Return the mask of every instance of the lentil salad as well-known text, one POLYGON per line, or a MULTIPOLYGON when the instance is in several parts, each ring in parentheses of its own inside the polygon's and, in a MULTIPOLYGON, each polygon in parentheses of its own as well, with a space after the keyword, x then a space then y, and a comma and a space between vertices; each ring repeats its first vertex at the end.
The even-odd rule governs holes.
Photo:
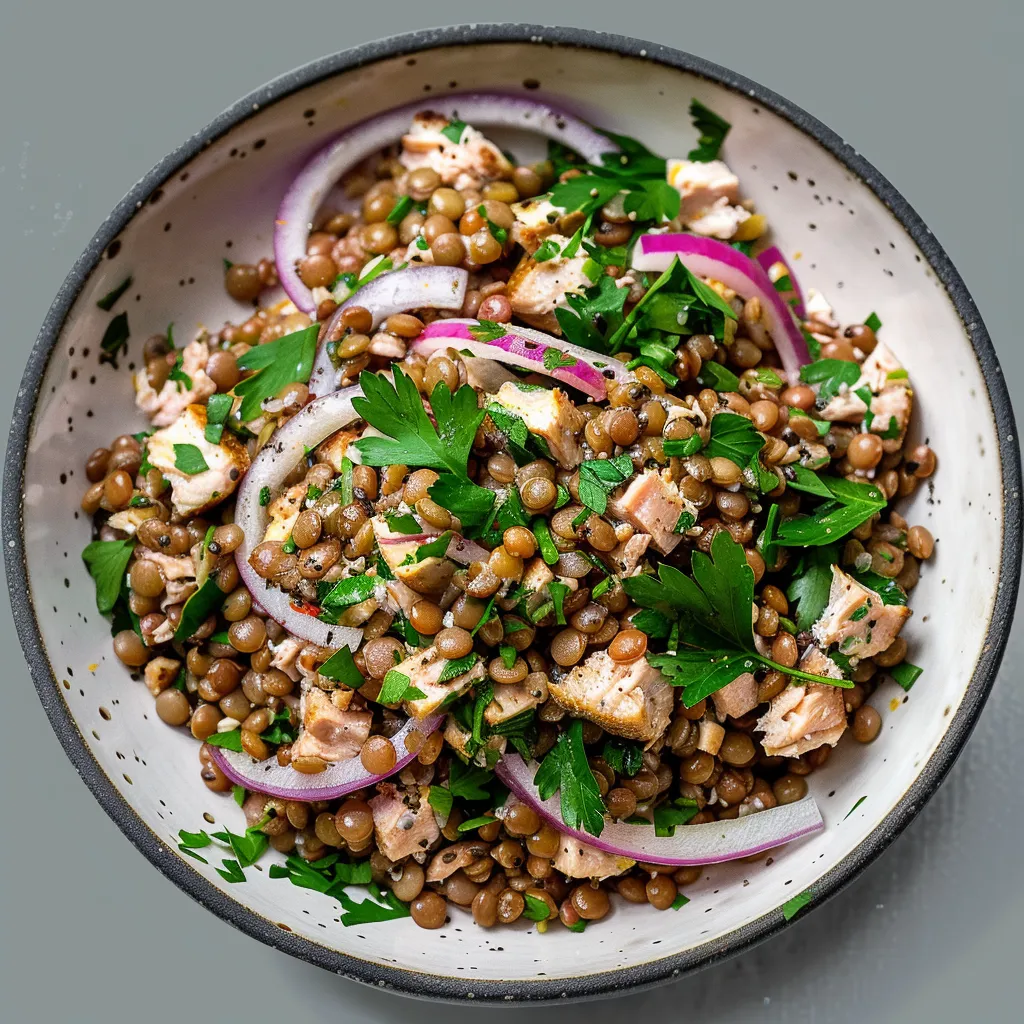
POLYGON ((781 812, 809 803, 807 779, 845 734, 870 744, 882 723, 867 699, 882 672, 909 689, 920 672, 906 660, 907 598, 935 541, 889 506, 934 472, 935 453, 906 441, 913 395, 905 369, 878 337, 878 316, 842 328, 821 293, 806 294, 718 152, 729 125, 695 102, 700 144, 683 159, 663 160, 626 136, 580 132, 576 149, 553 141, 546 162, 521 166, 459 117, 417 110, 400 141, 345 167, 338 187, 312 212, 297 256, 279 239, 274 258, 225 267, 226 290, 256 312, 177 349, 170 332, 150 338, 134 386, 153 429, 121 437, 89 456, 83 509, 95 517, 96 540, 84 551, 101 610, 114 615, 114 651, 153 691, 158 717, 200 739, 201 778, 213 792, 234 792, 247 818, 244 833, 181 833, 182 852, 226 846, 221 876, 234 883, 270 846, 287 855, 270 873, 336 898, 348 924, 410 916, 421 927, 441 927, 454 903, 485 927, 525 919, 580 929, 610 912, 609 894, 662 909, 681 906, 703 864, 729 858, 698 840, 701 824, 734 822, 729 857, 758 853, 741 829, 768 820, 769 846, 801 834, 781 812), (259 301, 282 280, 290 299, 259 301), (371 887, 362 903, 348 893, 357 884, 371 887))

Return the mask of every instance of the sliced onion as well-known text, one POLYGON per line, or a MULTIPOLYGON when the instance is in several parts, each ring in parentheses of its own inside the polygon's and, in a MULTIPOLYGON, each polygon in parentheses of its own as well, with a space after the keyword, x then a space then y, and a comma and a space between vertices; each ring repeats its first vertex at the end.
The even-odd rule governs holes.
MULTIPOLYGON (((454 532, 444 557, 461 564, 468 565, 474 561, 487 562, 491 552, 474 542, 454 532)), ((385 547, 394 545, 411 544, 426 544, 435 539, 446 531, 421 523, 424 532, 417 534, 404 534, 396 533, 392 535, 378 538, 378 544, 385 547)))
POLYGON ((600 163, 601 153, 618 151, 618 147, 605 136, 577 118, 544 103, 519 97, 488 93, 450 95, 429 102, 419 101, 368 119, 347 129, 314 155, 294 180, 285 195, 277 213, 274 241, 275 259, 280 280, 286 292, 299 309, 309 313, 316 307, 311 291, 299 278, 296 264, 305 256, 306 244, 316 214, 338 179, 349 169, 394 142, 407 132, 414 114, 427 109, 439 112, 450 118, 456 117, 474 126, 503 126, 532 131, 559 141, 577 152, 589 162, 600 163))
POLYGON ((241 577, 256 603, 293 635, 322 647, 335 648, 346 646, 356 650, 363 636, 361 629, 328 624, 294 604, 288 594, 259 577, 248 561, 252 551, 262 540, 268 524, 268 514, 259 499, 262 488, 269 488, 270 493, 276 493, 307 451, 359 417, 352 405, 352 399, 362 394, 358 387, 351 387, 313 401, 272 435, 268 442, 255 457, 237 492, 235 523, 242 529, 244 538, 235 555, 241 577))
POLYGON ((322 773, 304 774, 289 766, 280 766, 275 755, 258 762, 247 754, 218 747, 211 747, 213 758, 221 770, 229 779, 251 791, 291 800, 308 801, 335 799, 354 791, 374 785, 401 770, 417 756, 406 749, 405 740, 414 730, 425 737, 435 731, 446 716, 439 714, 420 720, 409 718, 391 740, 398 756, 394 767, 388 772, 377 775, 369 773, 363 766, 359 756, 331 764, 322 773))
POLYGON ((760 265, 726 243, 713 239, 685 233, 643 234, 634 249, 633 266, 641 271, 665 271, 676 256, 693 274, 718 280, 746 300, 755 296, 760 299, 767 326, 784 368, 794 377, 801 366, 811 361, 806 343, 789 309, 760 265))
POLYGON ((806 316, 803 295, 798 280, 791 267, 777 246, 771 246, 758 255, 757 260, 774 285, 777 279, 787 275, 792 286, 791 293, 793 300, 792 309, 801 320, 806 316))
MULTIPOLYGON (((362 306, 371 313, 373 330, 389 316, 412 309, 431 308, 447 310, 458 310, 463 306, 468 278, 467 271, 454 267, 426 266, 385 272, 362 287, 347 301, 339 307, 328 322, 323 337, 330 337, 344 310, 350 306, 362 306)), ((310 392, 316 395, 326 395, 337 389, 338 373, 329 356, 326 344, 321 344, 309 381, 310 392)))
POLYGON ((528 766, 518 754, 505 754, 496 767, 496 773, 514 794, 562 833, 574 836, 582 842, 605 852, 634 860, 671 866, 691 866, 718 863, 754 855, 820 830, 824 823, 815 801, 809 797, 797 802, 723 821, 678 827, 673 837, 656 837, 652 826, 632 825, 619 822, 606 823, 600 837, 566 827, 561 817, 559 796, 542 801, 534 783, 536 765, 528 766))
POLYGON ((500 337, 485 341, 478 339, 470 328, 479 326, 479 320, 447 319, 431 323, 413 344, 413 350, 428 357, 433 352, 449 346, 470 351, 473 355, 547 375, 576 388, 598 401, 607 398, 607 380, 624 381, 632 376, 621 361, 562 341, 544 333, 505 324, 506 333, 500 337), (561 357, 567 356, 575 359, 574 365, 545 367, 545 354, 550 351, 561 357))

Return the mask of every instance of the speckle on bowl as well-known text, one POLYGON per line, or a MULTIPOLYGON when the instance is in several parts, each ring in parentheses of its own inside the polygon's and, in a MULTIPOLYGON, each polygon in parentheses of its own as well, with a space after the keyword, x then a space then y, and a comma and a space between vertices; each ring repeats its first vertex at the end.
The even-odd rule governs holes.
POLYGON ((7 458, 3 514, 8 576, 19 633, 43 704, 70 757, 108 813, 156 866, 209 908, 261 940, 339 974, 403 993, 453 1000, 557 1000, 619 991, 672 978, 743 949, 784 926, 783 903, 810 888, 817 904, 848 881, 898 834, 937 786, 969 734, 995 676, 1013 609, 1020 567, 1020 468, 1007 392, 980 316, 957 273, 920 219, 886 180, 828 129, 789 102, 730 71, 663 46, 579 30, 498 25, 448 28, 392 38, 312 63, 247 96, 164 160, 113 211, 59 292, 33 349, 18 398, 7 458), (84 459, 93 448, 144 424, 134 408, 128 363, 139 359, 143 339, 173 321, 179 338, 245 312, 223 292, 222 253, 250 261, 269 254, 276 205, 304 155, 346 126, 392 105, 462 90, 491 89, 549 99, 612 130, 628 133, 667 155, 684 155, 696 138, 682 113, 694 95, 733 124, 725 152, 803 283, 825 292, 846 322, 879 312, 887 340, 907 365, 919 399, 915 430, 939 452, 940 475, 909 502, 908 519, 927 525, 941 543, 913 596, 917 614, 906 632, 924 674, 908 699, 891 683, 873 699, 888 726, 869 749, 843 743, 810 782, 828 823, 825 831, 756 861, 710 868, 686 893, 691 902, 675 913, 619 903, 607 920, 579 935, 555 928, 542 936, 526 925, 487 933, 456 908, 440 932, 422 932, 408 920, 357 928, 341 927, 337 903, 252 870, 245 885, 227 884, 208 866, 183 857, 176 849, 177 830, 240 822, 238 806, 202 785, 194 739, 158 721, 148 691, 118 664, 79 555, 91 526, 77 511, 84 459), (119 368, 97 358, 109 316, 128 311, 129 352, 119 368), (131 275, 134 285, 108 314, 95 303, 131 275))

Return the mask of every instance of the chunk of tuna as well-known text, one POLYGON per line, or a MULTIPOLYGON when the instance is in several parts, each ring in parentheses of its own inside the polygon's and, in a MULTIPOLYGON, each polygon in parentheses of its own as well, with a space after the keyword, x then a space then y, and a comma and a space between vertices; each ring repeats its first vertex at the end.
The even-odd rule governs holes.
POLYGON ((635 534, 628 540, 620 543, 610 551, 605 553, 600 553, 601 559, 616 573, 627 576, 633 573, 637 568, 651 542, 651 536, 646 533, 640 532, 635 534))
POLYGON ((629 738, 651 742, 661 735, 668 724, 673 704, 672 687, 664 681, 661 674, 642 657, 628 663, 614 662, 606 651, 597 651, 576 666, 558 682, 549 682, 549 694, 559 704, 576 715, 588 718, 612 733, 629 738))
POLYGON ((484 744, 471 755, 469 751, 469 744, 472 738, 471 732, 465 729, 452 715, 448 715, 443 735, 444 741, 466 761, 482 767, 492 767, 506 748, 507 740, 506 736, 496 735, 489 736, 484 744))
MULTIPOLYGON (((315 450, 317 461, 330 464, 337 474, 342 472, 342 461, 351 443, 362 435, 363 427, 358 426, 343 428, 322 442, 315 450)), ((404 350, 399 357, 404 356, 404 350)))
POLYGON ((756 680, 752 673, 744 673, 716 692, 712 696, 716 711, 720 718, 730 717, 740 718, 752 710, 758 705, 756 680))
POLYGON ((152 466, 160 470, 170 483, 174 510, 180 516, 190 516, 208 509, 233 493, 239 481, 250 465, 248 451, 230 432, 225 431, 220 443, 213 444, 205 439, 206 409, 201 405, 190 405, 172 424, 153 434, 147 441, 148 458, 152 466), (178 456, 175 446, 189 445, 198 449, 208 469, 189 474, 178 468, 178 456))
POLYGON ((897 386, 891 386, 884 389, 872 398, 871 407, 872 418, 867 430, 879 434, 892 434, 895 427, 895 436, 883 437, 883 451, 888 452, 896 452, 902 448, 907 429, 909 425, 912 406, 912 391, 908 388, 897 386))
POLYGON ((610 498, 608 508, 612 515, 628 522, 638 530, 650 535, 650 543, 660 554, 669 554, 680 542, 683 536, 673 532, 682 512, 687 511, 687 506, 675 483, 666 480, 657 469, 648 469, 633 478, 622 494, 610 498))
MULTIPOLYGON (((583 291, 593 283, 583 270, 588 258, 585 253, 570 258, 556 257, 539 263, 525 255, 508 280, 506 292, 514 314, 538 329, 560 335, 561 329, 554 314, 555 308, 565 305, 565 293, 583 291)), ((549 238, 562 249, 570 240, 564 236, 553 234, 549 238)))
POLYGON ((861 367, 861 378, 857 385, 867 384, 874 393, 878 393, 895 382, 904 382, 899 386, 905 386, 908 380, 903 365, 888 346, 878 343, 875 348, 865 359, 861 367), (897 374, 891 378, 890 374, 897 374))
POLYGON ((494 398, 496 402, 521 418, 530 432, 544 439, 552 455, 564 469, 573 469, 582 461, 583 453, 577 437, 585 425, 585 418, 561 388, 523 391, 514 382, 506 382, 499 389, 494 398))
POLYGON ((268 523, 263 540, 285 542, 291 534, 295 522, 303 507, 308 488, 304 482, 293 485, 272 500, 267 507, 268 523))
POLYGON ((484 711, 484 719, 488 725, 493 726, 509 720, 519 714, 536 707, 540 702, 540 696, 531 690, 524 682, 512 684, 494 683, 493 688, 493 698, 484 711))
POLYGON ((706 716, 699 721, 699 735, 697 745, 698 749, 713 756, 718 754, 725 736, 725 729, 721 726, 706 716))
MULTIPOLYGON (((842 689, 825 684, 811 683, 804 686, 788 686, 773 699, 766 714, 757 722, 756 729, 764 733, 762 745, 767 756, 797 757, 826 743, 834 747, 844 732, 847 723, 842 689)), ((839 675, 837 667, 818 650, 809 647, 800 662, 800 668, 821 675, 839 675)))
POLYGON ((156 505, 144 508, 129 508, 120 511, 110 516, 106 525, 114 529, 122 530, 130 536, 134 535, 141 523, 150 518, 154 518, 159 514, 156 505))
POLYGON ((876 592, 864 586, 837 566, 833 565, 829 602, 811 631, 816 643, 824 648, 837 643, 839 652, 850 657, 866 658, 885 650, 896 637, 911 614, 911 609, 905 605, 885 604, 876 592))
POLYGON ((358 755, 369 734, 373 715, 366 711, 342 710, 333 703, 329 694, 316 687, 309 687, 302 697, 302 716, 303 728, 291 749, 293 758, 315 756, 331 763, 347 760, 358 755))
MULTIPOLYGON (((397 569, 405 560, 407 556, 414 555, 419 546, 423 543, 422 539, 418 540, 408 540, 409 535, 391 529, 383 515, 379 515, 370 520, 379 551, 391 570, 397 569)), ((403 510, 399 509, 398 514, 403 510)))
POLYGON ((557 232, 556 223, 562 212, 552 204, 548 195, 517 202, 511 206, 515 221, 510 231, 510 236, 514 242, 522 246, 531 256, 545 239, 557 232))
POLYGON ((173 684, 178 676, 181 665, 179 660, 162 656, 158 656, 147 663, 144 672, 144 678, 145 684, 154 697, 173 684))
POLYGON ((425 852, 438 840, 440 833, 433 810, 427 799, 429 786, 400 788, 390 782, 378 783, 378 795, 369 800, 374 822, 375 835, 378 848, 391 861, 399 861, 408 856, 425 852))
POLYGON ((687 226, 691 233, 725 240, 733 237, 740 225, 750 217, 750 213, 741 206, 730 205, 726 199, 721 199, 698 217, 690 220, 687 226))
POLYGON ((668 159, 666 166, 667 182, 680 193, 681 199, 679 216, 684 223, 700 218, 705 212, 723 200, 727 206, 739 202, 739 179, 724 162, 717 160, 702 162, 680 159, 668 159))
POLYGON ((402 150, 398 160, 409 170, 428 166, 439 174, 444 184, 460 189, 478 189, 489 181, 511 178, 514 169, 499 147, 472 126, 464 126, 459 141, 454 141, 442 133, 450 122, 442 115, 428 110, 415 114, 409 133, 402 137, 402 150))
POLYGON ((276 643, 271 642, 270 647, 273 656, 269 667, 283 671, 294 683, 302 677, 296 661, 306 645, 305 641, 293 636, 286 636, 276 643))
POLYGON ((630 859, 613 854, 607 853, 580 841, 574 837, 562 834, 560 847, 552 862, 555 869, 572 878, 588 878, 601 879, 621 875, 633 867, 636 862, 630 859))
POLYGON ((484 662, 478 660, 470 670, 443 683, 438 682, 447 661, 436 647, 432 646, 419 651, 396 666, 395 670, 408 677, 412 686, 420 690, 426 696, 405 703, 406 710, 414 718, 423 719, 438 709, 449 696, 461 694, 477 680, 486 675, 484 662))
POLYGON ((207 345, 200 341, 192 341, 182 351, 182 372, 191 379, 191 387, 186 390, 184 381, 168 379, 159 391, 154 390, 149 382, 146 368, 139 370, 135 375, 136 405, 149 416, 153 424, 158 427, 169 427, 190 405, 204 403, 216 390, 216 386, 205 370, 209 356, 207 345))
POLYGON ((576 590, 579 585, 577 580, 566 577, 556 577, 555 573, 549 568, 540 556, 536 556, 525 564, 521 585, 525 589, 531 592, 525 599, 526 608, 530 616, 551 599, 548 585, 556 579, 568 586, 572 590, 576 590))
POLYGON ((187 579, 194 579, 196 575, 195 565, 191 557, 187 555, 174 556, 151 550, 139 544, 135 549, 135 557, 152 563, 158 566, 163 577, 166 581, 175 581, 187 579))

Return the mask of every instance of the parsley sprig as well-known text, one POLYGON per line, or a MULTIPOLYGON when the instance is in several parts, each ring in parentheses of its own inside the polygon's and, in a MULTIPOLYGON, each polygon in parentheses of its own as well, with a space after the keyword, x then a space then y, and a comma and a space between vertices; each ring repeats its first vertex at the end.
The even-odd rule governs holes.
POLYGON ((548 753, 538 769, 534 780, 542 799, 548 799, 557 791, 560 796, 560 810, 562 819, 570 829, 584 828, 591 835, 600 836, 605 824, 605 809, 596 780, 587 760, 582 738, 582 721, 577 719, 559 736, 555 746, 548 753))

